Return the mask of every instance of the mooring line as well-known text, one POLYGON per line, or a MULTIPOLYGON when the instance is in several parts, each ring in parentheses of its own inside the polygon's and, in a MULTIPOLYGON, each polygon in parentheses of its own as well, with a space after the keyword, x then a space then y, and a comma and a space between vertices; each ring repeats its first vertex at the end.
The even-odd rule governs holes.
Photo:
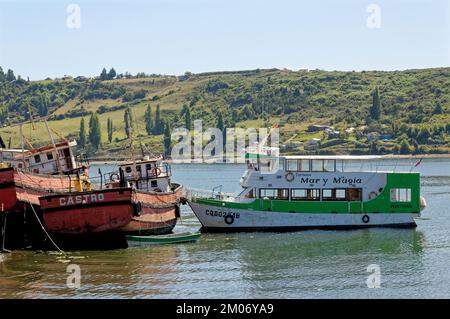
POLYGON ((2 212, 4 216, 1 217, 3 217, 2 234, 2 245, 1 252, 7 252, 9 253, 10 251, 6 249, 5 248, 6 230, 7 212, 2 211, 2 212))
POLYGON ((53 240, 46 230, 42 223, 41 222, 32 204, 30 203, 29 203, 36 218, 42 229, 46 235, 55 247, 60 253, 66 257, 67 257, 67 254, 61 249, 59 247, 53 240))

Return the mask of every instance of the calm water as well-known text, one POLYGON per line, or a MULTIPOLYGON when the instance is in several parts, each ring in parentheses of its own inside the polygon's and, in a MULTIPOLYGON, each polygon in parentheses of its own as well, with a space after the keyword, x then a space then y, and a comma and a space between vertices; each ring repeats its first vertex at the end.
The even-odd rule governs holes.
MULTIPOLYGON (((123 249, 112 251, 69 252, 70 260, 54 254, 28 251, 15 251, 10 254, 0 255, 0 298, 224 298, 432 298, 439 297, 450 298, 450 160, 424 160, 417 170, 423 174, 422 191, 429 205, 422 215, 430 220, 418 220, 418 228, 409 230, 377 229, 346 231, 310 231, 284 233, 204 234, 198 243, 123 249), (366 284, 367 268, 371 264, 379 264, 381 269, 381 289, 369 289, 366 284), (66 285, 68 263, 79 264, 81 271, 81 288, 69 289, 66 285)), ((239 191, 238 180, 244 169, 243 165, 173 165, 174 180, 188 186, 207 189, 222 184, 224 191, 239 191)), ((184 205, 182 213, 182 219, 176 227, 177 231, 196 231, 200 226, 192 212, 184 205)), ((104 172, 112 167, 102 167, 104 172)))

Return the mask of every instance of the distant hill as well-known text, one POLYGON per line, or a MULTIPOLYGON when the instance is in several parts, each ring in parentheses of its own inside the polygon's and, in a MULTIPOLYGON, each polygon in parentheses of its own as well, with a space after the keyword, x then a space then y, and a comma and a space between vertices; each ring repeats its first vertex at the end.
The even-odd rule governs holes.
POLYGON ((63 137, 78 138, 81 117, 85 117, 88 132, 89 113, 94 112, 98 113, 102 131, 102 147, 97 151, 87 148, 93 157, 119 156, 126 153, 127 138, 125 133, 124 112, 130 108, 134 123, 135 139, 149 145, 156 153, 163 150, 163 139, 161 134, 147 134, 145 127, 145 113, 147 106, 151 106, 154 120, 157 106, 161 107, 161 117, 170 122, 172 128, 185 125, 184 113, 188 107, 192 119, 204 119, 203 127, 215 126, 220 112, 226 127, 259 127, 279 123, 284 153, 304 153, 304 145, 311 137, 319 138, 323 141, 318 153, 351 153, 355 154, 380 153, 450 153, 450 68, 438 68, 389 72, 376 71, 350 72, 311 70, 294 71, 273 69, 195 74, 187 73, 182 76, 148 75, 142 74, 109 80, 90 79, 82 77, 56 80, 28 81, 20 79, 0 77, 0 134, 5 142, 11 137, 11 145, 17 148, 20 144, 18 123, 25 123, 23 131, 28 141, 35 146, 49 143, 49 138, 40 119, 48 116, 50 126, 63 137), (379 119, 375 120, 369 115, 374 89, 378 88, 381 105, 379 119), (323 132, 310 132, 307 127, 313 124, 332 126, 340 136, 329 136, 323 132), (107 142, 107 119, 112 119, 113 127, 112 143, 107 142), (371 139, 377 134, 390 137, 384 141, 371 139), (30 124, 30 109, 34 124, 30 124))

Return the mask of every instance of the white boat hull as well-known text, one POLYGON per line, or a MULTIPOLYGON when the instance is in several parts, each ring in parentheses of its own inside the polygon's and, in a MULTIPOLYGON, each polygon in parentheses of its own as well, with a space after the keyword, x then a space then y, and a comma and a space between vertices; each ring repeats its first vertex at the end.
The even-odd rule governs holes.
POLYGON ((201 223, 203 231, 217 231, 224 232, 247 231, 284 231, 306 229, 345 229, 375 227, 415 227, 414 215, 407 213, 379 213, 363 214, 359 213, 347 214, 317 213, 285 213, 224 208, 195 203, 188 201, 189 205, 201 223), (225 220, 227 216, 233 216, 233 218, 227 217, 227 223, 225 220))

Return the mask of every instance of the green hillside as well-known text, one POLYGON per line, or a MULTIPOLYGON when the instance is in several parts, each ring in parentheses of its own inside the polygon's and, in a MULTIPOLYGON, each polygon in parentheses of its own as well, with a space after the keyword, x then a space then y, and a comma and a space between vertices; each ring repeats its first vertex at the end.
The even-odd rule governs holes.
POLYGON ((190 112, 192 122, 196 119, 203 119, 203 127, 216 126, 220 112, 226 127, 253 127, 268 126, 274 123, 280 123, 281 142, 285 153, 304 153, 304 144, 309 138, 318 137, 323 141, 318 153, 338 154, 347 153, 359 154, 376 153, 450 153, 450 68, 431 69, 384 72, 379 71, 351 72, 308 70, 295 71, 275 69, 195 74, 187 73, 181 77, 156 75, 118 76, 110 80, 77 78, 60 80, 26 81, 0 70, 0 134, 6 143, 11 137, 11 147, 20 147, 19 123, 24 123, 23 130, 25 137, 34 147, 49 143, 49 138, 41 119, 47 117, 50 126, 63 137, 78 138, 81 116, 85 117, 87 133, 90 113, 97 112, 101 128, 101 147, 97 150, 87 144, 86 149, 92 157, 120 157, 127 152, 128 139, 125 133, 124 112, 130 108, 133 121, 135 140, 145 142, 153 152, 163 152, 163 136, 158 131, 149 135, 146 130, 145 113, 148 106, 152 107, 152 117, 154 122, 157 105, 161 110, 161 116, 172 128, 184 126, 186 109, 190 112), (323 132, 308 132, 308 126, 313 124, 333 126, 340 134, 333 139, 323 132), (369 113, 373 103, 373 92, 377 87, 380 100, 379 117, 369 113), (369 141, 366 134, 372 132, 387 136, 388 140, 369 141), (110 118, 113 124, 112 143, 108 143, 107 122, 110 118), (33 125, 30 120, 29 109, 32 115, 33 125))

